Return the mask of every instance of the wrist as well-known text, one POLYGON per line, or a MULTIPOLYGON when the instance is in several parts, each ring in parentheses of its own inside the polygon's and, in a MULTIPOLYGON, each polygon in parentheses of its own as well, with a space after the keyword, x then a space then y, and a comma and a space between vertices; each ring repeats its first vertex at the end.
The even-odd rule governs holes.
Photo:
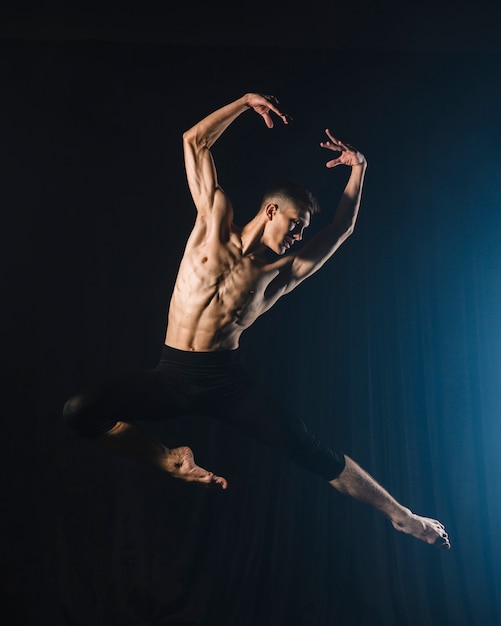
POLYGON ((352 164, 352 168, 367 168, 367 162, 364 156, 364 160, 361 162, 352 164))
POLYGON ((243 106, 247 109, 252 108, 251 99, 252 94, 249 91, 242 96, 239 100, 243 106))

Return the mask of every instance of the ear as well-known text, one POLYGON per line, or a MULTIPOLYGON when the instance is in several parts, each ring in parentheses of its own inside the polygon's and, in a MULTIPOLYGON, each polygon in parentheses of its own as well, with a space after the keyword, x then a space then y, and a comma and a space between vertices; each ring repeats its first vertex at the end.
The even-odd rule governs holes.
POLYGON ((268 220, 272 220, 275 213, 277 209, 276 205, 273 203, 268 203, 265 207, 265 214, 268 220))

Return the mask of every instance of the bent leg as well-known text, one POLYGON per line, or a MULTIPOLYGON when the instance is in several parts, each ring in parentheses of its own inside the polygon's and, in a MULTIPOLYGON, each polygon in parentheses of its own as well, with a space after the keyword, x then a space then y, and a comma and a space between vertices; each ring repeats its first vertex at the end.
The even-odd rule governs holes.
POLYGON ((152 370, 119 376, 95 385, 69 399, 65 404, 63 410, 63 417, 67 425, 89 439, 122 455, 146 462, 178 479, 226 488, 227 484, 226 480, 196 465, 192 450, 186 446, 170 449, 138 427, 135 422, 146 420, 164 420, 183 414, 182 405, 169 392, 164 380, 152 370))

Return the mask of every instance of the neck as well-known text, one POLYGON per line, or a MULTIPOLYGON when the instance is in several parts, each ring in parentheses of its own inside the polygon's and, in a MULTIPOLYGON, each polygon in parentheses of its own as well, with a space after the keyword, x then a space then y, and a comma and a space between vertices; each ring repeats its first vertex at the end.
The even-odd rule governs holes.
POLYGON ((262 217, 259 213, 242 228, 241 234, 242 248, 242 253, 245 255, 252 254, 264 256, 265 254, 266 247, 262 240, 263 236, 264 228, 262 217))

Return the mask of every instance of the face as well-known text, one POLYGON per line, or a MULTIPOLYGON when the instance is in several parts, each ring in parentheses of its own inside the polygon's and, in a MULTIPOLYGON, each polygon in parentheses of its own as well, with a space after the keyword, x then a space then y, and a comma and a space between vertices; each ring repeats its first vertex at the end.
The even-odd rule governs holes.
POLYGON ((267 220, 263 237, 263 242, 272 250, 276 253, 282 255, 293 246, 296 241, 301 241, 304 230, 310 224, 310 215, 309 211, 302 211, 296 208, 292 205, 284 205, 283 208, 271 203, 266 208, 266 214, 267 220))

